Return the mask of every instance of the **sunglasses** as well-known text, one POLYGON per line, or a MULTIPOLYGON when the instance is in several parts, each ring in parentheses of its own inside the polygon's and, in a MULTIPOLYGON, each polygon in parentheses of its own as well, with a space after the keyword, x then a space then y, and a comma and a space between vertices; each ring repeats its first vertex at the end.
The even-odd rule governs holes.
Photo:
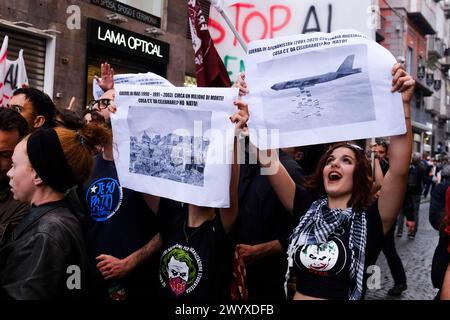
POLYGON ((90 104, 87 106, 87 110, 88 108, 91 112, 95 107, 97 105, 98 110, 102 110, 107 108, 112 104, 113 100, 108 98, 103 98, 105 99, 92 100, 90 104))

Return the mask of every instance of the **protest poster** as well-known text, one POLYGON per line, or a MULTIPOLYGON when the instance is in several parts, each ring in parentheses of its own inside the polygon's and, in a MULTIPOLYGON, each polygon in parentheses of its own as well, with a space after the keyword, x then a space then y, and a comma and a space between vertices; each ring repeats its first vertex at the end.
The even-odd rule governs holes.
MULTIPOLYGON (((228 0, 223 2, 222 8, 246 43, 256 40, 269 39, 290 35, 317 32, 331 32, 341 29, 354 29, 370 37, 374 37, 379 12, 372 4, 372 0, 331 0, 327 1, 315 0, 228 0), (349 12, 353 13, 349 19, 349 12)), ((244 59, 245 53, 234 35, 219 12, 211 5, 208 26, 215 46, 222 59, 232 81, 234 82, 240 73, 245 71, 246 67, 244 59)))
MULTIPOLYGON (((114 75, 114 84, 145 85, 162 86, 175 87, 168 80, 152 72, 147 73, 129 74, 124 74, 114 75)), ((99 87, 98 83, 94 79, 93 84, 93 95, 95 100, 97 100, 104 94, 103 90, 99 87)))
POLYGON ((116 94, 117 113, 111 117, 114 145, 114 157, 119 179, 122 186, 133 190, 200 206, 220 208, 229 207, 229 185, 230 181, 234 133, 234 126, 228 118, 237 111, 232 101, 238 96, 238 88, 184 88, 129 85, 120 84, 115 86, 116 94))
POLYGON ((406 130, 400 93, 391 93, 392 79, 391 71, 396 61, 390 52, 375 42, 354 30, 342 30, 330 34, 318 33, 290 36, 269 40, 261 40, 250 43, 246 63, 248 67, 246 79, 250 92, 249 98, 251 117, 249 123, 251 141, 261 149, 298 146, 403 134, 406 130))

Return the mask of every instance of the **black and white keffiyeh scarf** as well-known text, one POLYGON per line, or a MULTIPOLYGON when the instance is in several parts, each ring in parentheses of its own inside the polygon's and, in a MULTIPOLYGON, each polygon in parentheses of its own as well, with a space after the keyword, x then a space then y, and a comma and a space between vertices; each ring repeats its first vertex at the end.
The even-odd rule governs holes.
POLYGON ((285 290, 287 294, 287 283, 290 277, 290 269, 293 265, 294 255, 299 248, 306 245, 318 245, 326 243, 329 237, 341 226, 347 223, 350 223, 349 247, 351 254, 349 300, 358 300, 362 299, 366 243, 367 233, 367 225, 365 212, 353 212, 352 208, 343 209, 329 209, 327 197, 323 197, 318 200, 314 201, 307 213, 301 218, 299 223, 293 232, 288 249, 288 267, 286 275, 285 290))

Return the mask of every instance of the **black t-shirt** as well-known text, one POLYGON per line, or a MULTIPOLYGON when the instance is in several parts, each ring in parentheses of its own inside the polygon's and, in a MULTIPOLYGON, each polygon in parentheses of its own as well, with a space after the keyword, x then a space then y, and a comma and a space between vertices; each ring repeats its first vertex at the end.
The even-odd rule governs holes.
POLYGON ((229 299, 229 286, 231 278, 231 272, 233 253, 232 240, 225 232, 218 212, 213 220, 204 222, 201 226, 194 228, 187 227, 188 209, 187 203, 182 209, 173 211, 174 206, 168 209, 165 202, 161 202, 159 213, 161 221, 161 234, 163 238, 164 247, 160 260, 160 290, 161 298, 166 300, 189 301, 216 300, 220 301, 229 299))
MULTIPOLYGON (((317 246, 313 245, 300 247, 294 255, 294 261, 293 272, 297 277, 297 291, 302 294, 313 297, 327 299, 335 299, 344 300, 348 299, 350 280, 350 269, 352 254, 349 248, 350 223, 342 226, 329 238, 327 243, 317 246)), ((367 238, 365 252, 365 265, 364 270, 366 271, 368 267, 375 264, 378 256, 383 246, 384 238, 383 228, 380 215, 378 209, 378 201, 375 201, 368 209, 366 213, 367 229, 367 238)), ((306 213, 313 201, 311 195, 301 187, 297 186, 294 203, 294 212, 302 216, 306 213)), ((365 285, 368 274, 365 272, 363 283, 365 293, 365 285)))
MULTIPOLYGON (((287 265, 286 253, 289 236, 297 222, 294 216, 286 210, 273 190, 267 176, 260 174, 261 170, 259 165, 244 164, 240 168, 239 197, 239 212, 237 226, 238 243, 254 245, 276 240, 280 242, 284 249, 282 254, 262 258, 250 265, 246 265, 247 284, 249 299, 285 299, 284 284, 287 265)), ((280 161, 286 169, 295 183, 303 183, 303 173, 301 168, 295 160, 280 150, 280 161)))
POLYGON ((441 289, 444 282, 444 278, 446 273, 446 271, 450 262, 450 252, 448 251, 449 241, 450 241, 448 235, 441 235, 439 239, 438 245, 436 248, 433 256, 431 273, 431 277, 433 285, 436 288, 441 289))
MULTIPOLYGON (((113 161, 106 161, 101 155, 96 158, 93 174, 85 186, 85 198, 90 218, 88 223, 87 242, 87 251, 91 272, 94 279, 94 286, 100 286, 102 289, 92 288, 97 292, 93 294, 105 297, 110 284, 102 280, 101 275, 96 267, 97 262, 96 257, 102 254, 110 255, 122 259, 141 248, 150 241, 157 232, 157 220, 155 215, 148 207, 145 201, 140 193, 121 187, 119 183, 116 169, 113 161)), ((134 270, 126 279, 120 280, 118 285, 115 281, 113 285, 125 288, 127 298, 137 298, 146 299, 157 295, 157 270, 158 264, 156 256, 152 265, 142 266, 134 270)))

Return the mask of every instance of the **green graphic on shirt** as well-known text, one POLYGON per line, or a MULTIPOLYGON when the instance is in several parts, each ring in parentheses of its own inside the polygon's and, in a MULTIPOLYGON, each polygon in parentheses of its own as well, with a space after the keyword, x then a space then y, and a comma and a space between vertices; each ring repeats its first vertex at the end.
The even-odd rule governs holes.
POLYGON ((163 287, 169 286, 170 289, 177 297, 183 294, 192 292, 198 284, 202 275, 202 264, 200 258, 193 248, 177 245, 176 245, 166 250, 165 250, 161 258, 160 267, 160 280, 163 287))

